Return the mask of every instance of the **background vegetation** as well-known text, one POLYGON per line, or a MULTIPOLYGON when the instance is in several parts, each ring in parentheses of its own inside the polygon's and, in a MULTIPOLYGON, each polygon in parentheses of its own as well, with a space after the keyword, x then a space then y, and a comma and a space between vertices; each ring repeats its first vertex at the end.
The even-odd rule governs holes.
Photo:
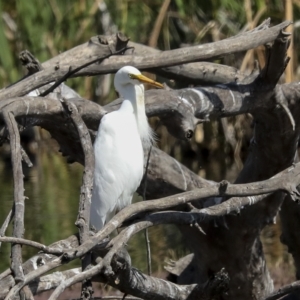
MULTIPOLYGON (((56 0, 0 0, 0 87, 2 88, 16 81, 25 74, 18 57, 20 51, 27 49, 42 62, 64 51, 87 41, 91 36, 122 31, 134 41, 158 48, 162 50, 178 48, 187 45, 217 41, 255 27, 267 17, 271 17, 273 25, 287 19, 294 20, 293 37, 294 44, 290 52, 292 61, 283 81, 299 80, 299 73, 297 69, 299 37, 300 0, 246 0, 242 1, 226 0, 213 0, 209 1, 191 0, 95 0, 60 1, 56 0)), ((35 166, 27 175, 26 193, 32 205, 26 212, 26 236, 46 244, 66 236, 75 231, 74 223, 76 216, 81 173, 81 166, 68 166, 59 155, 55 144, 46 133, 37 129, 30 138, 23 138, 23 142, 35 159, 35 166)), ((163 127, 158 129, 158 146, 175 157, 201 176, 218 181, 225 178, 232 181, 242 166, 251 133, 251 116, 243 116, 220 122, 213 121, 197 128, 193 141, 178 141, 169 135, 163 127)), ((108 75, 94 78, 80 78, 68 80, 68 84, 84 97, 102 104, 106 103, 115 97, 108 75)), ((273 267, 275 275, 277 266, 284 266, 284 270, 290 270, 290 260, 279 240, 280 230, 277 226, 266 228, 264 235, 264 239, 270 263, 273 267)), ((180 247, 172 253, 166 253, 165 249, 181 242, 173 228, 169 228, 151 234, 161 236, 153 246, 153 258, 156 270, 161 270, 164 257, 168 255, 174 258, 183 254, 186 250, 180 247)), ((228 64, 249 74, 253 68, 255 59, 264 66, 264 49, 260 48, 253 51, 220 59, 215 62, 228 64)), ((6 155, 5 147, 2 147, 1 178, 0 189, 7 191, 7 199, 1 199, 0 224, 4 219, 12 205, 12 187, 9 160, 6 155)), ((136 254, 140 269, 144 269, 145 254, 136 254)), ((131 243, 132 250, 140 247, 142 236, 131 243)), ((0 268, 7 266, 8 262, 0 262, 0 268)), ((180 82, 176 82, 174 87, 181 87, 180 82)), ((2 246, 5 253, 10 248, 2 246)))

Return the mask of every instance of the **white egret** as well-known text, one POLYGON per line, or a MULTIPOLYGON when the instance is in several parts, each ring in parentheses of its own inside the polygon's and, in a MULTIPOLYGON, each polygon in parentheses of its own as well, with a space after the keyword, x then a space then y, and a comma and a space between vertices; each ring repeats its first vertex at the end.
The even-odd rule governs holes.
POLYGON ((94 145, 95 159, 95 165, 94 182, 91 207, 90 220, 90 225, 99 231, 109 219, 110 220, 116 212, 122 209, 131 203, 133 194, 139 186, 143 176, 144 160, 143 147, 146 148, 151 145, 153 138, 153 133, 148 121, 145 113, 144 94, 144 82, 163 89, 163 85, 148 78, 141 74, 139 70, 131 66, 125 66, 116 73, 114 80, 114 86, 119 95, 123 100, 120 108, 116 111, 106 114, 102 119, 98 131, 94 145))

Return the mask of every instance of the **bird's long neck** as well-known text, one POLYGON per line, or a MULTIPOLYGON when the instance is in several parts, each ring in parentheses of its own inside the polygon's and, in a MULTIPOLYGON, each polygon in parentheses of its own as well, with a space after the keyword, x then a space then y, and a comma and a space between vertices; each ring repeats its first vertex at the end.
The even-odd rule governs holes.
POLYGON ((151 127, 149 126, 147 117, 145 112, 144 91, 144 87, 141 83, 141 85, 128 85, 127 88, 122 91, 122 96, 124 100, 121 107, 126 110, 131 109, 135 116, 140 137, 143 144, 144 148, 150 147, 153 141, 153 133, 151 127))

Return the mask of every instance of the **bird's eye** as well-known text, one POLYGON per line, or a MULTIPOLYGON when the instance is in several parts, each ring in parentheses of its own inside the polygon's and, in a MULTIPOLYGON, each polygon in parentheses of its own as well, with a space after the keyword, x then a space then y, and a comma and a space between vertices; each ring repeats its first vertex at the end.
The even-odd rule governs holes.
POLYGON ((134 79, 133 76, 133 74, 128 74, 130 78, 130 79, 134 79))

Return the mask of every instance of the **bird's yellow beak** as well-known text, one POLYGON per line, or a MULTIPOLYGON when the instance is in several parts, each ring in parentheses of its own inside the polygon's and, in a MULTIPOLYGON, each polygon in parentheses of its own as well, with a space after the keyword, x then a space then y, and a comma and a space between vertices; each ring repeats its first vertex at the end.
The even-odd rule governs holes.
POLYGON ((131 79, 135 79, 140 81, 140 82, 149 84, 159 88, 164 88, 164 86, 160 83, 153 80, 141 74, 139 75, 133 74, 131 74, 129 75, 131 79))

